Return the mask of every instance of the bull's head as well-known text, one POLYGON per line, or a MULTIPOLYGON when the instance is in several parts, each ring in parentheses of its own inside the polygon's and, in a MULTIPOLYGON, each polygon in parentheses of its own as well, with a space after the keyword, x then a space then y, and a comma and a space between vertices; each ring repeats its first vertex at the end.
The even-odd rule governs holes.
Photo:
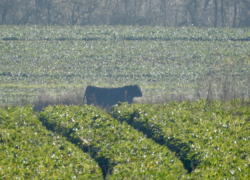
POLYGON ((125 86, 127 91, 127 94, 132 97, 142 97, 142 95, 141 88, 137 85, 131 85, 129 86, 125 86))

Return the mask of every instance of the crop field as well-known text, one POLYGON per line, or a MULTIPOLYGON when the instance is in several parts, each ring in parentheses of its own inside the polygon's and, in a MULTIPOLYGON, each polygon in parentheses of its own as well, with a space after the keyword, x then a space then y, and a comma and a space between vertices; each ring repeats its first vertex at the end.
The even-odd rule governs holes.
POLYGON ((29 26, 0 26, 0 179, 140 179, 151 180, 177 179, 250 179, 250 124, 250 29, 177 28, 145 27, 99 27, 91 26, 81 27, 29 26), (68 103, 49 104, 37 110, 34 102, 42 103, 45 98, 52 99, 68 93, 79 94, 81 100, 87 85, 114 87, 138 83, 144 96, 134 104, 120 103, 110 108, 108 112, 91 105, 68 103), (48 93, 47 98, 41 95, 48 93))
POLYGON ((81 179, 102 179, 102 173, 101 169, 96 162, 85 153, 62 137, 46 129, 38 119, 37 115, 35 115, 31 107, 22 107, 2 109, 0 111, 0 149, 1 153, 0 158, 0 179, 62 179, 69 178, 73 179, 77 177, 81 179))
POLYGON ((249 29, 178 28, 142 27, 70 27, 16 26, 0 26, 0 101, 2 105, 10 105, 22 100, 30 102, 34 101, 39 93, 46 91, 55 96, 63 92, 69 92, 77 88, 83 89, 88 85, 114 87, 132 84, 137 84, 141 86, 144 97, 170 96, 184 95, 206 99, 209 84, 211 83, 215 99, 220 97, 224 87, 226 85, 231 94, 249 97, 250 90, 249 86, 250 48, 250 33, 249 29))
POLYGON ((243 104, 241 99, 236 99, 230 102, 224 103, 217 101, 210 102, 203 100, 194 102, 186 101, 181 103, 157 104, 152 105, 144 104, 136 104, 132 105, 124 104, 113 108, 112 115, 121 122, 126 122, 136 129, 144 133, 149 138, 175 152, 177 157, 184 162, 184 166, 191 171, 190 176, 195 179, 249 179, 250 165, 249 150, 250 146, 249 119, 249 102, 243 104))
POLYGON ((49 106, 39 113, 33 112, 31 106, 23 107, 6 107, 0 109, 0 148, 1 152, 0 161, 0 179, 66 179, 112 179, 214 179, 250 179, 250 164, 249 143, 250 139, 249 112, 249 100, 236 99, 228 102, 199 100, 199 101, 172 102, 168 104, 130 104, 124 103, 113 107, 109 114, 102 110, 95 107, 86 105, 78 106, 69 106, 63 105, 49 106))

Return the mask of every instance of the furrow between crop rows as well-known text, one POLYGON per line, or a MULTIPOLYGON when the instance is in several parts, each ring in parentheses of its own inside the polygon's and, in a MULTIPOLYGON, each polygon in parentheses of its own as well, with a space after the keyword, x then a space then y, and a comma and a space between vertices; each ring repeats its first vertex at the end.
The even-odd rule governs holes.
POLYGON ((235 100, 224 103, 217 101, 208 101, 202 100, 195 102, 186 101, 181 103, 157 104, 134 104, 130 105, 125 103, 114 107, 111 111, 112 116, 122 122, 126 122, 160 144, 166 146, 178 156, 189 171, 192 178, 215 179, 220 179, 229 178, 248 179, 250 174, 249 151, 250 130, 249 121, 249 101, 243 103, 242 100, 235 100))
POLYGON ((36 115, 33 112, 32 108, 28 106, 29 107, 16 107, 4 109, 0 108, 0 179, 6 180, 9 179, 24 179, 22 180, 31 179, 102 179, 102 173, 96 162, 87 154, 82 152, 81 150, 70 143, 64 138, 46 129, 38 119, 36 115))
POLYGON ((174 179, 179 179, 187 176, 187 173, 182 164, 166 147, 162 146, 147 138, 141 133, 135 130, 130 126, 125 123, 121 123, 110 116, 103 111, 92 106, 67 106, 59 105, 57 106, 50 106, 44 109, 44 111, 40 113, 40 119, 47 127, 51 127, 56 132, 67 137, 69 141, 75 143, 82 148, 89 152, 91 156, 99 163, 99 166, 105 169, 104 176, 105 179, 174 179))
POLYGON ((178 138, 177 139, 174 135, 170 136, 167 136, 164 132, 162 127, 158 124, 156 124, 148 119, 145 119, 145 121, 140 121, 141 113, 138 109, 130 109, 126 108, 125 112, 121 112, 119 107, 115 107, 111 113, 113 117, 122 122, 125 122, 130 125, 134 128, 144 133, 147 137, 147 138, 151 138, 153 140, 157 143, 164 146, 168 147, 171 151, 175 153, 178 158, 180 159, 183 164, 185 168, 189 173, 193 171, 199 163, 199 159, 197 159, 198 154, 193 151, 188 143, 184 143, 182 139, 178 138))

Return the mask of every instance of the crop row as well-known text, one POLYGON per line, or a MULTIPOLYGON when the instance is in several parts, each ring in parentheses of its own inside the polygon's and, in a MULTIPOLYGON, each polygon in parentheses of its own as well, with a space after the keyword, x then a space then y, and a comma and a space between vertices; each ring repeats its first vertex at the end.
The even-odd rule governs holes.
POLYGON ((0 109, 0 179, 75 179, 103 179, 102 173, 101 169, 96 162, 85 153, 62 137, 46 129, 38 119, 36 115, 33 112, 32 108, 28 106, 29 107, 23 107, 0 109))
POLYGON ((49 128, 53 129, 56 132, 68 137, 68 140, 87 150, 90 154, 98 163, 103 170, 106 179, 179 179, 186 176, 186 172, 181 161, 175 157, 173 153, 169 151, 167 147, 158 145, 158 144, 151 140, 146 138, 143 134, 135 130, 130 126, 125 123, 121 123, 111 117, 103 111, 92 106, 67 106, 59 105, 55 107, 53 106, 46 107, 40 114, 41 121, 49 128))
POLYGON ((249 104, 242 104, 241 100, 237 100, 224 104, 218 101, 210 102, 203 100, 195 102, 186 101, 182 103, 156 104, 151 105, 147 104, 139 105, 141 104, 124 104, 114 107, 112 111, 113 116, 122 122, 126 122, 160 144, 168 147, 193 171, 189 176, 196 179, 201 177, 204 179, 222 179, 229 178, 248 179, 250 174, 250 164, 249 143, 250 139, 249 112, 249 104))
POLYGON ((38 26, 0 26, 0 39, 5 40, 89 40, 87 41, 96 40, 181 40, 210 41, 217 40, 221 41, 226 40, 250 40, 250 32, 248 28, 243 29, 211 28, 197 28, 193 27, 185 28, 174 28, 152 27, 133 27, 131 26, 127 27, 121 26, 97 27, 93 26, 83 27, 76 27, 38 26))

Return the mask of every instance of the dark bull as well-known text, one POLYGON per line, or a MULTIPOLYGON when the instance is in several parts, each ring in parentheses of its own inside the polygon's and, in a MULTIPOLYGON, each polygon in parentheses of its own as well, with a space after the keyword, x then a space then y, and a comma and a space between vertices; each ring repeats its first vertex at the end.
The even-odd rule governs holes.
POLYGON ((104 88, 92 86, 87 86, 84 97, 86 100, 88 105, 92 104, 97 105, 104 107, 112 106, 116 104, 120 101, 121 102, 125 102, 132 103, 134 97, 142 97, 142 93, 140 87, 137 85, 129 85, 131 86, 127 86, 115 88, 104 88))

